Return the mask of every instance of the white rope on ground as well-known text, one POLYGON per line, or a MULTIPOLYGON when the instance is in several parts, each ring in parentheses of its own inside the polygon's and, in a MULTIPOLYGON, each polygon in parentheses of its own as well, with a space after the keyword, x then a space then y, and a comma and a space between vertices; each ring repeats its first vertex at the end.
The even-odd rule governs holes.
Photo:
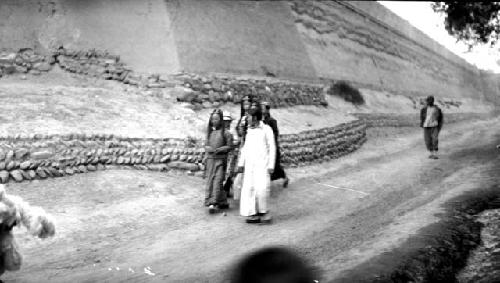
POLYGON ((332 188, 344 190, 350 191, 358 193, 365 195, 369 195, 369 193, 364 192, 348 188, 346 188, 330 185, 321 183, 317 183, 317 184, 325 186, 332 188))

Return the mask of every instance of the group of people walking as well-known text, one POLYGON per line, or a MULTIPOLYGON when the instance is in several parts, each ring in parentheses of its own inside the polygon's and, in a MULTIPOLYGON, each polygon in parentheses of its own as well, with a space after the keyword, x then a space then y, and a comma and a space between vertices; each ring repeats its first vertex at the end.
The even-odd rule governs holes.
POLYGON ((268 205, 271 180, 283 179, 283 186, 287 188, 289 180, 280 164, 279 133, 277 122, 270 114, 270 107, 269 103, 259 101, 247 95, 241 102, 241 114, 235 129, 235 133, 231 132, 232 117, 225 115, 222 110, 216 109, 211 113, 208 124, 205 151, 205 176, 207 180, 205 196, 205 205, 210 213, 229 208, 228 198, 232 196, 236 200, 240 201, 240 214, 245 217, 247 223, 269 223, 272 219, 268 205))
MULTIPOLYGON (((205 197, 205 204, 210 214, 229 208, 228 198, 232 196, 235 200, 239 200, 239 206, 240 214, 245 217, 247 223, 267 223, 272 221, 268 204, 271 180, 283 179, 283 186, 287 187, 289 180, 280 163, 279 132, 277 122, 270 114, 270 104, 247 96, 241 100, 241 114, 235 128, 235 132, 231 131, 232 116, 224 114, 222 110, 216 109, 211 113, 208 124, 205 151, 205 178, 207 179, 205 197)), ((427 149, 431 152, 430 158, 437 159, 438 143, 438 136, 443 123, 443 116, 441 110, 434 103, 434 97, 430 96, 426 99, 427 105, 421 111, 421 121, 420 126, 424 128, 424 137, 427 149)))

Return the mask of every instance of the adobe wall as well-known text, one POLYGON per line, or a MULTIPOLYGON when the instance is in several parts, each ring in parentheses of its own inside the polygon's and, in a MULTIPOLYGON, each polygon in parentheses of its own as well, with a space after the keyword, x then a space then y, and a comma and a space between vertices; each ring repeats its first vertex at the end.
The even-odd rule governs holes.
POLYGON ((326 79, 343 79, 373 88, 399 93, 415 95, 435 94, 439 96, 470 97, 478 98, 483 96, 482 81, 478 70, 434 41, 378 3, 374 2, 297 1, 296 1, 288 1, 295 18, 296 25, 317 73, 318 77, 326 79))
POLYGON ((285 1, 244 1, 166 0, 178 52, 179 60, 183 70, 190 72, 211 72, 262 75, 270 73, 280 77, 297 78, 315 78, 315 71, 295 26, 291 12, 285 1))
POLYGON ((359 86, 417 97, 430 94, 452 98, 471 98, 498 102, 498 85, 492 76, 485 76, 477 69, 449 51, 376 2, 308 1, 293 0, 285 1, 155 0, 140 1, 128 0, 1 0, 0 5, 0 50, 30 47, 39 50, 49 50, 61 44, 70 49, 85 50, 91 49, 106 50, 121 57, 122 61, 138 72, 169 74, 184 71, 192 73, 225 73, 243 75, 270 76, 286 79, 317 82, 335 80, 348 80, 359 86))
POLYGON ((173 41, 168 15, 164 1, 158 0, 135 1, 130 0, 3 0, 0 3, 0 49, 15 50, 21 48, 34 48, 38 51, 45 51, 50 50, 60 45, 72 49, 86 50, 91 49, 106 50, 113 54, 118 54, 129 66, 140 72, 146 72, 169 73, 178 71, 179 65, 176 54, 177 50, 173 41))

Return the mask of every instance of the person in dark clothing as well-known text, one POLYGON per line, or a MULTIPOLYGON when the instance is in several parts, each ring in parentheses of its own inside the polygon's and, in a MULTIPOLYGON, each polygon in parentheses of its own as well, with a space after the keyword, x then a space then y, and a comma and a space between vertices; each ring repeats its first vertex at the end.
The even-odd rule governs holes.
POLYGON ((223 123, 223 112, 219 109, 217 109, 212 112, 208 125, 205 151, 206 153, 206 173, 208 174, 207 179, 205 199, 205 206, 209 206, 209 213, 213 213, 217 211, 217 209, 225 209, 229 207, 226 193, 223 189, 223 184, 227 167, 227 155, 232 149, 232 135, 228 132, 226 132, 223 123))
POLYGON ((226 174, 226 180, 224 183, 224 190, 228 198, 233 196, 232 187, 237 158, 237 149, 239 137, 236 133, 234 135, 231 131, 231 124, 233 119, 229 113, 225 113, 223 117, 225 129, 225 132, 230 134, 233 141, 232 145, 232 149, 228 152, 228 156, 226 174))
POLYGON ((283 187, 288 187, 289 179, 281 166, 280 161, 279 133, 278 125, 277 120, 273 118, 270 114, 270 104, 267 102, 262 102, 263 120, 264 123, 271 127, 273 131, 276 147, 276 154, 274 171, 271 177, 271 181, 282 179, 284 180, 283 187))
POLYGON ((429 95, 426 99, 426 107, 422 108, 420 114, 420 125, 424 130, 424 140, 427 148, 430 153, 429 158, 434 159, 438 159, 437 153, 438 151, 438 136, 441 130, 443 123, 443 116, 442 112, 440 108, 434 104, 434 97, 429 95))

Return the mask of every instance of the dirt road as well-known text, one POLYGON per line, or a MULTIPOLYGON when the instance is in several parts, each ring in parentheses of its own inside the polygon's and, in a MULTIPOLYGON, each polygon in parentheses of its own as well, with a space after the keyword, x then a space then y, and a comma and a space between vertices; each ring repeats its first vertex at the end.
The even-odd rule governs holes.
POLYGON ((500 162, 500 154, 491 149, 500 142, 500 137, 496 129, 500 119, 463 123, 445 127, 441 135, 441 158, 437 160, 428 159, 424 149, 420 129, 370 129, 368 142, 357 152, 330 163, 287 170, 293 179, 288 189, 282 189, 279 182, 273 188, 274 225, 260 226, 245 224, 233 207, 226 215, 208 215, 202 207, 203 180, 194 177, 174 176, 163 173, 139 171, 106 171, 49 180, 9 185, 9 192, 22 196, 33 204, 42 205, 55 216, 58 222, 57 237, 43 241, 27 237, 22 229, 15 231, 25 259, 21 271, 5 274, 3 280, 10 282, 221 282, 228 267, 243 254, 266 245, 288 245, 294 247, 313 262, 321 272, 321 282, 334 278, 344 270, 352 267, 399 244, 420 228, 435 221, 441 203, 465 191, 499 182, 500 176, 492 168, 500 162))

